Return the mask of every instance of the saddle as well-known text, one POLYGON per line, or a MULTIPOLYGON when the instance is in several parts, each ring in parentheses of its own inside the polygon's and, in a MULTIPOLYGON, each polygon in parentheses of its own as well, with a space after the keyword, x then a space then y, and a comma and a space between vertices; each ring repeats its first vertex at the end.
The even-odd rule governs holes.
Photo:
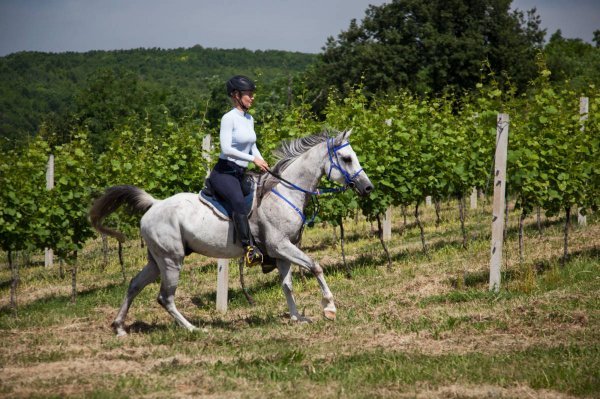
MULTIPOLYGON (((232 211, 226 202, 216 195, 215 191, 213 189, 209 179, 205 179, 205 187, 199 192, 199 200, 209 207, 217 217, 227 221, 231 220, 231 215, 232 211)), ((249 193, 244 196, 244 199, 246 206, 250 211, 248 215, 250 216, 254 207, 254 201, 256 190, 256 186, 253 179, 250 175, 245 175, 243 181, 243 192, 249 193)))

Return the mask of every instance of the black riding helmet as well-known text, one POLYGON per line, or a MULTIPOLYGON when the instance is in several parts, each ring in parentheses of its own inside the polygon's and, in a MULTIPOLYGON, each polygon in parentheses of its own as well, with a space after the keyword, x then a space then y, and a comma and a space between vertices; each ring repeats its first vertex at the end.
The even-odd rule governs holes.
POLYGON ((237 90, 238 92, 247 91, 255 91, 256 87, 254 83, 248 77, 241 75, 236 75, 229 79, 226 84, 227 92, 228 96, 231 96, 233 92, 237 90))

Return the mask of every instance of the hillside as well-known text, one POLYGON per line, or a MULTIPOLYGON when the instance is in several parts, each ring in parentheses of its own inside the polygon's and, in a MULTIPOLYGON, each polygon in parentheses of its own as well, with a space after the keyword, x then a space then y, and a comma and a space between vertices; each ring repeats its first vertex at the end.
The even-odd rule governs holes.
POLYGON ((0 139, 18 140, 36 133, 41 122, 50 114, 55 119, 77 112, 78 95, 108 74, 120 78, 133 80, 136 85, 143 88, 143 93, 149 93, 153 103, 185 102, 185 107, 174 108, 196 108, 211 95, 211 88, 221 88, 226 77, 238 73, 247 74, 258 80, 258 84, 264 86, 282 78, 287 82, 288 77, 302 71, 316 59, 316 55, 281 51, 251 51, 244 49, 229 50, 204 48, 200 46, 167 50, 157 48, 114 51, 94 51, 83 53, 58 53, 20 52, 0 58, 0 139))

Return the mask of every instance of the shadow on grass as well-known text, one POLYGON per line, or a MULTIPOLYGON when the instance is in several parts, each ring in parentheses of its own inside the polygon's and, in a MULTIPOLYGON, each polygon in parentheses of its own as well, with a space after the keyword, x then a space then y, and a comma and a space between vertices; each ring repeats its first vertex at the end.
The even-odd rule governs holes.
MULTIPOLYGON (((373 231, 369 228, 361 232, 346 233, 344 239, 345 243, 350 243, 358 241, 362 239, 378 239, 378 232, 376 227, 373 231)), ((322 240, 318 243, 307 245, 302 245, 302 250, 307 251, 317 251, 339 246, 340 241, 338 235, 338 239, 335 243, 332 237, 322 240)), ((412 222, 399 226, 401 227, 392 226, 392 234, 402 236, 407 231, 416 228, 417 226, 416 222, 412 222)))
POLYGON ((167 331, 169 328, 169 324, 165 323, 166 324, 158 324, 154 323, 150 324, 142 321, 135 321, 126 328, 127 332, 130 333, 148 334, 159 331, 167 331))
MULTIPOLYGON (((44 267, 45 267, 45 262, 44 260, 38 261, 40 260, 33 260, 29 259, 25 260, 20 259, 18 260, 13 260, 13 265, 17 265, 20 270, 25 270, 33 268, 44 267)), ((10 270, 10 268, 8 262, 1 261, 0 264, 0 268, 7 269, 5 270, 10 270)))
MULTIPOLYGON (((453 277, 449 279, 452 287, 455 288, 463 287, 468 288, 483 288, 489 286, 489 270, 481 270, 483 271, 471 272, 465 272, 462 277, 462 281, 460 281, 458 277, 453 277)), ((510 281, 514 279, 516 274, 514 271, 510 270, 511 271, 501 271, 501 281, 510 281)))
MULTIPOLYGON (((356 270, 377 267, 385 267, 387 264, 387 258, 382 247, 380 246, 380 252, 365 254, 361 254, 346 262, 347 266, 352 270, 356 270)), ((429 253, 445 248, 454 248, 458 250, 462 250, 462 238, 454 238, 450 239, 439 239, 432 243, 427 243, 429 253)), ((414 258, 418 261, 427 256, 423 251, 421 245, 418 249, 410 250, 406 249, 390 255, 392 262, 408 260, 410 258, 414 258)), ((346 271, 342 258, 341 251, 338 262, 328 265, 325 270, 325 274, 337 273, 346 271)))
POLYGON ((270 325, 280 324, 283 315, 269 315, 265 316, 253 315, 249 315, 234 320, 212 319, 209 321, 197 321, 198 325, 231 331, 235 331, 244 326, 253 327, 260 327, 270 325))
MULTIPOLYGON (((262 281, 258 284, 250 285, 246 283, 247 292, 252 296, 263 291, 269 291, 280 286, 279 279, 274 277, 279 275, 277 271, 272 271, 274 278, 268 280, 262 281)), ((199 308, 211 308, 216 302, 216 291, 213 290, 191 297, 191 302, 199 308)), ((229 287, 227 297, 229 303, 247 303, 247 300, 242 290, 240 284, 237 289, 229 287)), ((236 283, 239 284, 239 283, 239 279, 236 283)))
MULTIPOLYGON (((540 226, 542 229, 542 235, 545 230, 551 227, 558 226, 563 226, 565 222, 564 218, 559 218, 557 219, 544 219, 540 222, 540 226)), ((539 235, 537 221, 531 221, 527 220, 524 224, 524 233, 534 233, 535 235, 539 235)), ((518 225, 514 225, 507 228, 507 235, 512 236, 518 236, 519 230, 518 225)))
MULTIPOLYGON (((310 252, 324 250, 330 248, 339 247, 340 243, 340 239, 338 235, 336 240, 334 242, 334 239, 330 237, 321 240, 317 243, 309 244, 301 244, 301 250, 310 252)), ((358 241, 362 239, 368 238, 376 235, 378 233, 365 232, 356 232, 354 233, 346 233, 344 239, 345 243, 349 243, 358 241)))
MULTIPOLYGON (((37 299, 23 306, 18 306, 18 316, 42 313, 46 314, 50 312, 72 314, 81 313, 85 313, 89 311, 89 306, 96 306, 106 302, 106 297, 100 296, 98 292, 108 290, 110 295, 110 299, 115 299, 118 297, 120 301, 126 290, 126 285, 117 282, 107 284, 103 286, 77 292, 76 302, 72 304, 70 295, 58 295, 54 294, 37 299)), ((0 316, 13 314, 12 309, 8 306, 4 306, 0 308, 0 316)))
MULTIPOLYGON (((285 315, 262 316, 254 315, 246 316, 231 320, 225 320, 217 318, 208 319, 190 318, 184 315, 193 325, 201 329, 205 327, 230 331, 236 331, 245 326, 252 327, 257 327, 280 324, 282 319, 285 315)), ((134 334, 149 335, 157 333, 167 333, 170 331, 178 330, 183 333, 187 332, 183 327, 176 325, 175 320, 162 323, 149 323, 142 321, 135 321, 125 328, 128 334, 134 334)))
POLYGON ((10 287, 12 284, 12 280, 7 280, 5 281, 1 281, 0 284, 0 289, 4 289, 10 287))
MULTIPOLYGON (((459 282, 458 278, 450 278, 451 285, 455 288, 462 286, 468 288, 483 288, 489 284, 489 270, 483 270, 475 272, 465 272, 462 278, 462 282, 459 282)), ((538 277, 549 271, 556 266, 561 267, 562 256, 554 256, 548 259, 543 259, 533 263, 532 268, 538 277)), ((569 268, 569 262, 578 257, 583 257, 600 259, 600 248, 594 247, 570 253, 566 263, 565 268, 569 268)), ((505 270, 501 272, 501 281, 509 282, 521 278, 521 272, 517 270, 505 270)))
MULTIPOLYGON (((205 319, 184 316, 194 325, 200 328, 207 327, 231 331, 235 331, 245 326, 252 327, 259 327, 269 325, 281 324, 281 319, 286 315, 247 315, 234 319, 226 320, 222 318, 216 317, 205 319)), ((127 328, 128 332, 144 334, 149 334, 155 332, 163 332, 172 328, 175 323, 174 319, 173 321, 160 324, 153 323, 151 324, 141 321, 135 321, 127 328)), ((179 328, 183 329, 183 327, 176 326, 179 328)))

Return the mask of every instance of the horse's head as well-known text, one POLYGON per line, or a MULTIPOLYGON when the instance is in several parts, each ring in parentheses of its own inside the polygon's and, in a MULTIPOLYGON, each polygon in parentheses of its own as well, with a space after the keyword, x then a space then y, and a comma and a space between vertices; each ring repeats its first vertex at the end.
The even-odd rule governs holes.
POLYGON ((345 185, 356 190, 359 194, 364 196, 369 194, 374 188, 366 173, 362 168, 356 154, 352 148, 348 140, 352 130, 341 132, 337 137, 328 139, 327 143, 328 157, 324 165, 324 172, 329 180, 345 185))

